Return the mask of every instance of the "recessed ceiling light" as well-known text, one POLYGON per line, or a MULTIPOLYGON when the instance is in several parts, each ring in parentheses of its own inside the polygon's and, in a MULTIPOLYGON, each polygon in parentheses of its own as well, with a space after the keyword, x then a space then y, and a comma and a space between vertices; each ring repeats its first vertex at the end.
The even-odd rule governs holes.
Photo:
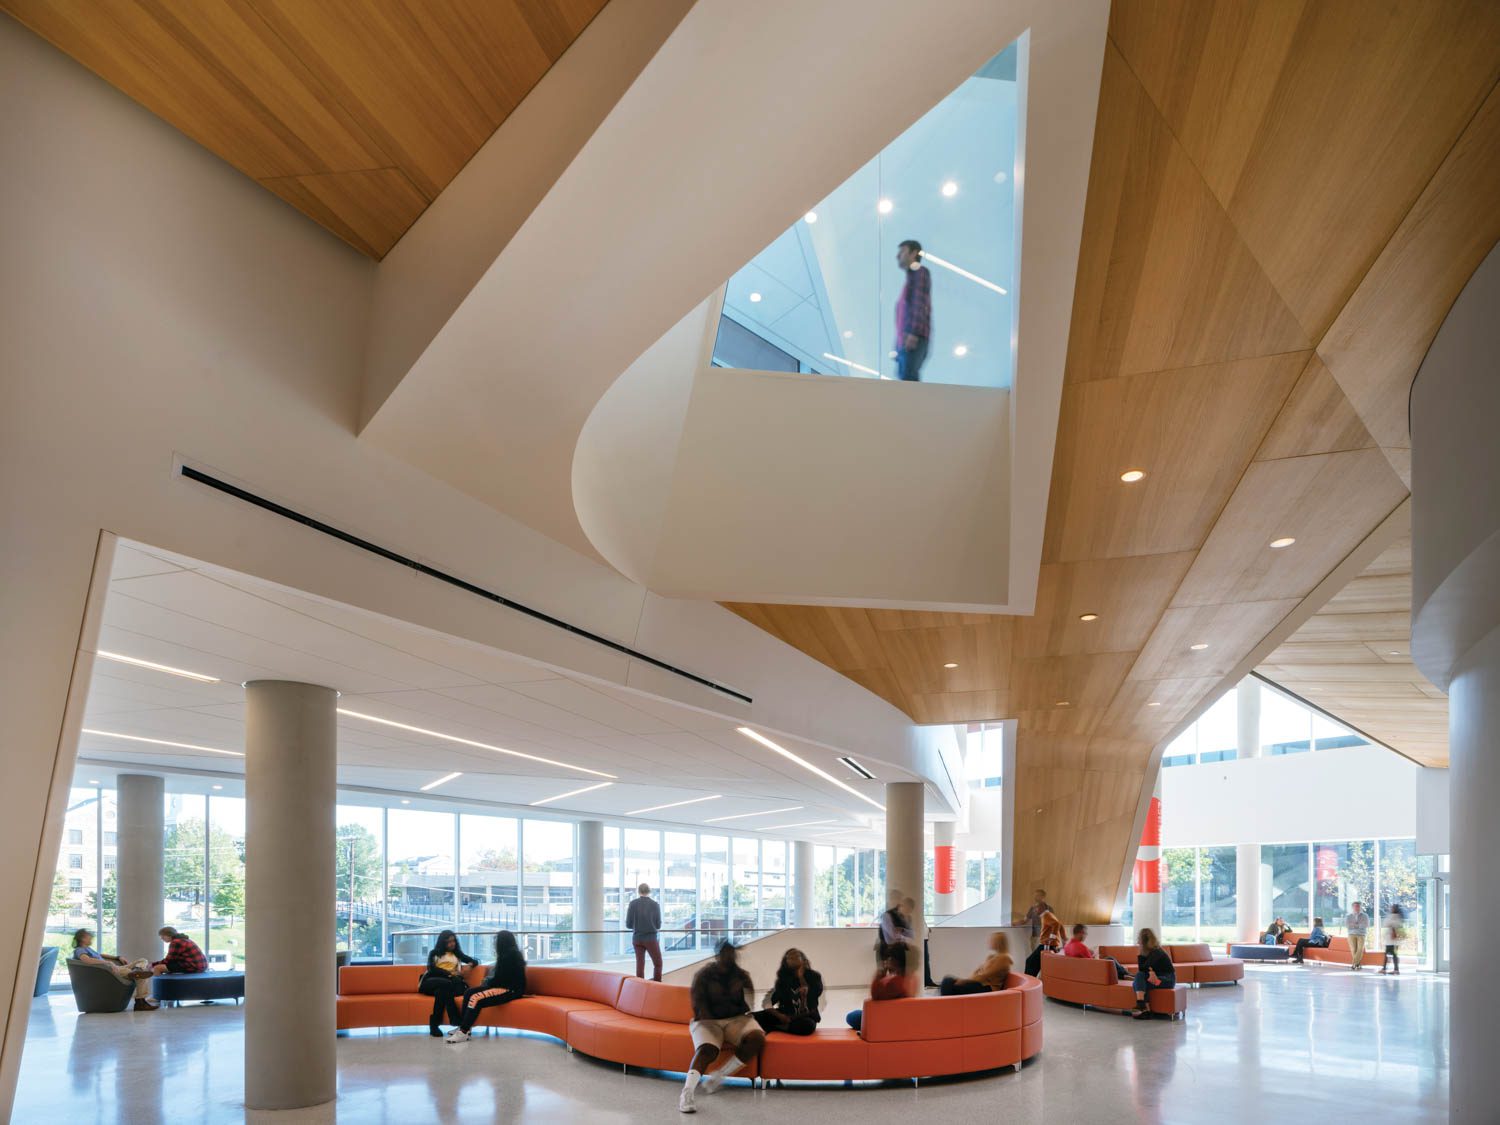
POLYGON ((454 771, 441 777, 420 787, 420 791, 427 792, 462 776, 462 772, 454 771))
POLYGON ((529 803, 533 807, 544 805, 556 801, 590 792, 611 786, 614 782, 604 782, 572 790, 529 803))
POLYGON ((758 303, 762 301, 762 294, 758 292, 751 292, 749 295, 749 300, 753 303, 758 303))
POLYGON ((96 656, 104 659, 157 671, 200 682, 211 683, 222 682, 219 678, 141 659, 101 650, 96 652, 96 656))
POLYGON ((956 669, 959 665, 955 662, 947 662, 942 666, 946 669, 956 669))
POLYGON ((1004 170, 995 172, 992 180, 997 184, 1002 184, 1006 182, 1008 178, 1008 174, 1004 170))
POLYGON ((624 814, 630 816, 642 815, 642 814, 720 799, 723 795, 709 795, 701 797, 653 806, 631 811, 624 814))
POLYGON ((100 779, 89 779, 87 784, 97 786, 101 784, 100 779))
POLYGON ((1063 700, 1065 701, 1058 701, 1056 704, 1057 707, 1066 707, 1070 706, 1070 701, 1063 700))
POLYGON ((950 180, 943 183, 941 187, 941 194, 945 197, 951 198, 957 195, 959 189, 958 184, 954 181, 950 180))
POLYGON ((1390 650, 1387 655, 1399 656, 1403 654, 1398 650, 1390 650))
POLYGON ((1136 469, 1132 469, 1121 474, 1120 481, 1127 483, 1133 483, 1143 479, 1145 475, 1144 471, 1136 469))
POLYGON ((964 344, 959 344, 954 347, 953 352, 954 356, 962 358, 968 354, 968 347, 964 344))
POLYGON ((800 811, 805 806, 789 806, 780 808, 755 812, 736 814, 728 816, 708 819, 703 823, 720 823, 735 820, 766 815, 787 813, 793 811, 800 811))
POLYGON ((1097 620, 1099 616, 1097 613, 1088 612, 1080 615, 1079 620, 1085 622, 1091 622, 1097 620))
POLYGON ((749 727, 741 726, 736 728, 738 732, 783 756, 863 801, 884 812, 885 807, 841 780, 835 777, 749 727))
POLYGON ((1282 537, 1273 540, 1268 544, 1271 549, 1279 550, 1293 545, 1297 540, 1293 537, 1282 537))
POLYGON ((1206 643, 1201 642, 1199 643, 1195 643, 1189 646, 1191 651, 1201 651, 1206 649, 1210 646, 1206 643))
POLYGON ((1151 707, 1157 707, 1161 705, 1160 701, 1151 701, 1146 704, 1146 706, 1151 707))
POLYGON ((114 738, 130 741, 205 752, 229 756, 244 757, 243 752, 227 750, 154 738, 88 728, 84 728, 81 733, 114 738))
POLYGON ((499 747, 493 745, 342 708, 337 708, 338 714, 439 739, 558 767, 612 780, 618 780, 616 775, 499 747))
POLYGON ((844 330, 841 336, 845 339, 852 339, 854 336, 854 332, 851 330, 844 330))
POLYGON ((819 220, 816 211, 810 210, 803 216, 804 223, 813 224, 819 220))
POLYGON ((877 204, 877 211, 881 214, 888 214, 892 212, 894 204, 889 198, 881 198, 877 204))
POLYGON ((410 799, 402 799, 400 803, 403 805, 410 805, 411 803, 410 799))
POLYGON ((1001 295, 1007 295, 1007 290, 999 285, 967 270, 932 253, 924 250, 922 256, 922 264, 934 264, 991 290, 1001 295))
POLYGON ((223 784, 213 784, 211 787, 212 789, 217 791, 223 789, 223 784))

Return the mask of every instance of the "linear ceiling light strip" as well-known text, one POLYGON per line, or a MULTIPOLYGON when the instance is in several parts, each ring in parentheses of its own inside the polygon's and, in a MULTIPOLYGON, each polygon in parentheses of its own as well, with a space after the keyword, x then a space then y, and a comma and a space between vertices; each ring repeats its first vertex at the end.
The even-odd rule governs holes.
POLYGON ((693 682, 748 704, 754 702, 750 696, 540 611, 334 527, 184 464, 179 470, 182 476, 289 520, 469 593, 693 682))
POLYGON ((804 768, 883 812, 885 807, 849 785, 749 727, 741 726, 736 728, 738 732, 796 763, 804 768))
POLYGON ((343 708, 337 708, 338 714, 455 743, 587 774, 617 781, 617 775, 504 748, 470 739, 343 708))

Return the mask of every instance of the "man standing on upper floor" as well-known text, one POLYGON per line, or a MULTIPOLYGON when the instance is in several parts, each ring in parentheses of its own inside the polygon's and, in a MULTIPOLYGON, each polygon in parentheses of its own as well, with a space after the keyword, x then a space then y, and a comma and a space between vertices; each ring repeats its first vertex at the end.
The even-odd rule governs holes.
POLYGON ((1037 889, 1033 895, 1033 903, 1022 920, 1016 924, 1029 926, 1033 943, 1037 942, 1040 932, 1042 915, 1052 911, 1052 907, 1046 900, 1046 894, 1045 890, 1037 889))
POLYGON ((928 354, 932 323, 931 272, 921 264, 922 248, 918 241, 907 239, 898 244, 897 262, 906 277, 896 308, 896 339, 897 377, 905 381, 920 381, 920 370, 928 354))
POLYGON ((1352 911, 1345 920, 1351 957, 1351 970, 1360 971, 1365 950, 1366 938, 1371 921, 1369 916, 1363 912, 1361 902, 1355 901, 1352 905, 1352 911))
POLYGON ((659 940, 661 924, 661 912, 659 904, 649 897, 651 888, 644 882, 638 886, 638 897, 629 904, 624 925, 632 930, 632 939, 635 955, 637 977, 644 977, 644 960, 649 953, 653 967, 653 981, 662 981, 662 956, 659 940))

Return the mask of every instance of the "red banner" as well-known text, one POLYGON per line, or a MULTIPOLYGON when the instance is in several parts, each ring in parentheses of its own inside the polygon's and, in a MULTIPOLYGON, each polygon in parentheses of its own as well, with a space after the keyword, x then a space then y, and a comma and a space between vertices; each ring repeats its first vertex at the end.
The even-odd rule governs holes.
POLYGON ((1316 855, 1315 867, 1317 880, 1331 882, 1337 881, 1339 870, 1339 856, 1337 850, 1332 848, 1318 848, 1316 855))
POLYGON ((934 893, 942 895, 954 894, 958 888, 956 865, 956 848, 951 845, 935 845, 934 850, 934 893))

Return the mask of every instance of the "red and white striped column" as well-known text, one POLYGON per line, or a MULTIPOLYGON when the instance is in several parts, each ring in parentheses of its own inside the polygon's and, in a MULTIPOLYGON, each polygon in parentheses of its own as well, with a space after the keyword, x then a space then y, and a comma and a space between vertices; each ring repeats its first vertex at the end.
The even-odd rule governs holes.
POLYGON ((1161 821, 1160 776, 1152 796, 1142 833, 1133 873, 1133 925, 1135 930, 1150 928, 1160 936, 1162 922, 1161 871, 1160 853, 1161 821))

